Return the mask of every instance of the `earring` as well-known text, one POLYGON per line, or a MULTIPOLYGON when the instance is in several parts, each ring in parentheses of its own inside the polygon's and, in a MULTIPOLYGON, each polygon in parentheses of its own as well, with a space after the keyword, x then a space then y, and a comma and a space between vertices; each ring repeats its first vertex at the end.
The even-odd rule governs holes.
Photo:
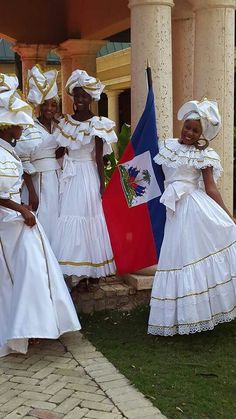
POLYGON ((73 112, 76 113, 77 109, 75 104, 73 102, 73 112))
POLYGON ((12 138, 10 141, 10 145, 11 143, 12 147, 15 147, 16 145, 16 141, 17 143, 16 139, 12 138))
POLYGON ((194 145, 196 149, 201 150, 205 150, 209 145, 209 141, 207 139, 203 138, 204 139, 201 139, 195 142, 194 145), (201 144, 201 142, 204 142, 204 144, 201 144))

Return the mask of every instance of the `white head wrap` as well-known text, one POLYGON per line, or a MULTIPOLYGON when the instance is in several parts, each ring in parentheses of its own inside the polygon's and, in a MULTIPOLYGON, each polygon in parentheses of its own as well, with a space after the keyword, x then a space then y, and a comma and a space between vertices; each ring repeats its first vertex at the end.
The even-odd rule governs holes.
POLYGON ((16 75, 6 75, 0 72, 0 126, 12 126, 10 125, 21 126, 34 125, 34 122, 32 118, 32 109, 30 105, 23 101, 19 93, 17 92, 18 82, 16 75))
POLYGON ((219 111, 217 102, 212 100, 205 99, 201 101, 190 101, 185 103, 179 110, 177 116, 178 120, 199 119, 201 123, 202 129, 202 137, 208 140, 212 140, 219 132, 221 128, 221 117, 219 111))
POLYGON ((52 70, 44 72, 39 65, 35 65, 31 70, 28 70, 28 75, 27 79, 28 85, 28 93, 27 100, 31 103, 36 104, 34 105, 39 105, 43 103, 47 100, 53 98, 58 99, 58 90, 57 86, 56 81, 58 74, 58 70, 52 70))
POLYGON ((66 90, 69 95, 73 95, 73 89, 77 87, 80 87, 88 93, 95 101, 99 101, 100 100, 100 96, 105 86, 97 79, 88 75, 86 71, 77 69, 79 70, 77 70, 73 71, 71 75, 66 84, 66 90))

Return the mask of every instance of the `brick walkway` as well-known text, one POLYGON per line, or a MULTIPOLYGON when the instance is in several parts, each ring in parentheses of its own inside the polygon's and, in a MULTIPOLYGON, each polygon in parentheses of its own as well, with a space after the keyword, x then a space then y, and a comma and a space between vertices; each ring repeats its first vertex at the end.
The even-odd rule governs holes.
POLYGON ((164 417, 157 408, 130 384, 128 380, 99 352, 78 332, 65 335, 58 341, 45 340, 30 347, 28 355, 11 355, 0 359, 0 418, 13 419, 27 418, 52 419, 78 419, 82 418, 101 419, 136 419, 160 419, 164 417))

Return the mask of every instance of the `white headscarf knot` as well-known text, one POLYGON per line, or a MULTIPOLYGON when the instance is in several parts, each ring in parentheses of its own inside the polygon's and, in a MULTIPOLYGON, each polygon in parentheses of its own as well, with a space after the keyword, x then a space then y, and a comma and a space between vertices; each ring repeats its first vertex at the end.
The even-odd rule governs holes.
POLYGON ((208 140, 212 140, 219 132, 221 128, 221 117, 219 111, 217 102, 215 101, 204 98, 202 101, 189 101, 184 104, 179 110, 177 116, 178 120, 199 119, 201 123, 202 127, 202 136, 208 140))
POLYGON ((9 75, 0 73, 0 126, 6 126, 17 125, 21 126, 34 125, 32 117, 32 110, 31 106, 22 99, 20 92, 16 90, 19 84, 16 75, 9 75))
POLYGON ((39 65, 35 65, 31 70, 28 70, 27 85, 28 83, 28 94, 27 98, 29 102, 34 104, 39 105, 43 103, 47 100, 53 98, 58 99, 58 90, 56 81, 58 75, 58 71, 54 69, 44 72, 39 65))
POLYGON ((77 70, 73 71, 71 75, 66 84, 66 90, 69 95, 73 95, 73 89, 77 87, 80 87, 84 89, 95 101, 99 101, 100 99, 101 94, 105 86, 97 79, 88 75, 86 71, 77 69, 77 70))

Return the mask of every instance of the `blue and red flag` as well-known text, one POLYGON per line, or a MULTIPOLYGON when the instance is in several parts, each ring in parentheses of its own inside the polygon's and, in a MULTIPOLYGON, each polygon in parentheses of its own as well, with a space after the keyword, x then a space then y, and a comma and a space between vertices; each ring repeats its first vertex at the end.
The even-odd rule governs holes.
POLYGON ((152 160, 158 152, 158 139, 157 134, 153 91, 150 87, 145 108, 131 139, 103 195, 103 207, 111 242, 118 273, 122 274, 136 271, 157 263, 163 238, 165 219, 165 208, 160 202, 160 197, 164 190, 164 176, 161 167, 152 160))

